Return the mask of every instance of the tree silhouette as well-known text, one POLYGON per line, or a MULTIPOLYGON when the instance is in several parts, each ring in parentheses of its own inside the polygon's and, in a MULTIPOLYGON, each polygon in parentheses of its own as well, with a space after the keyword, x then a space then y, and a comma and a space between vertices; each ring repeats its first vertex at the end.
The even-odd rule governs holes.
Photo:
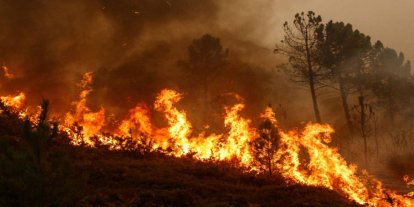
POLYGON ((366 65, 367 58, 371 47, 371 42, 370 37, 365 35, 357 30, 354 30, 351 24, 345 24, 342 22, 335 22, 331 21, 325 25, 324 30, 320 30, 318 45, 318 48, 321 52, 318 61, 327 71, 327 78, 330 82, 329 85, 338 90, 341 100, 347 125, 351 133, 353 130, 349 104, 348 103, 348 97, 352 90, 358 89, 362 93, 363 88, 360 81, 358 81, 364 74, 363 70, 366 65))
POLYGON ((323 28, 322 18, 310 10, 306 15, 304 12, 295 14, 293 22, 293 29, 286 21, 283 26, 284 32, 284 38, 281 42, 281 44, 276 45, 275 53, 283 54, 289 58, 289 65, 282 65, 282 67, 296 82, 305 83, 309 86, 312 99, 316 122, 321 122, 321 117, 316 94, 318 80, 321 76, 320 72, 320 68, 317 62, 318 53, 317 46, 318 35, 323 28))
POLYGON ((372 80, 372 85, 371 83, 372 90, 376 98, 377 104, 384 107, 391 123, 393 123, 397 113, 405 109, 409 109, 414 97, 413 93, 414 89, 413 77, 411 73, 411 65, 410 61, 405 60, 405 57, 403 53, 398 53, 393 49, 389 48, 385 48, 381 42, 377 42, 374 47, 373 69, 375 76, 372 80))
POLYGON ((191 77, 194 87, 200 87, 202 92, 203 102, 203 118, 206 122, 208 112, 208 108, 209 96, 208 97, 210 83, 219 72, 223 67, 227 61, 228 53, 228 49, 224 49, 219 38, 214 37, 209 34, 204 34, 201 38, 193 40, 192 44, 188 48, 188 53, 189 59, 186 61, 181 61, 180 64, 186 71, 191 77))
POLYGON ((368 150, 368 138, 373 132, 376 144, 377 153, 378 155, 378 143, 376 135, 375 137, 376 129, 376 122, 375 111, 373 107, 373 106, 368 103, 367 104, 364 96, 359 96, 358 99, 358 104, 354 105, 354 107, 352 108, 355 113, 355 117, 354 118, 357 123, 358 123, 360 132, 363 139, 364 147, 364 157, 365 167, 367 168, 369 167, 368 150))
POLYGON ((278 129, 274 125, 270 120, 267 119, 262 122, 258 129, 259 131, 259 137, 252 143, 253 145, 254 154, 256 161, 258 161, 270 175, 272 175, 273 172, 274 158, 280 138, 278 129))

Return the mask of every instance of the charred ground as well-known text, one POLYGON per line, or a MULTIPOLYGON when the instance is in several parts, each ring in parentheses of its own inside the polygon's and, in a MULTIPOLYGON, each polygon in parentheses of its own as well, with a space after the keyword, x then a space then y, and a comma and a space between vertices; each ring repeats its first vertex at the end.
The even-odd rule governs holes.
POLYGON ((0 117, 1 140, 0 145, 0 206, 156 206, 357 206, 335 192, 323 188, 309 187, 298 185, 289 185, 279 176, 258 175, 254 173, 247 173, 230 162, 220 162, 210 161, 204 162, 193 160, 191 156, 180 158, 173 158, 160 153, 144 153, 138 150, 111 151, 104 147, 93 148, 71 145, 65 134, 57 133, 51 128, 44 128, 39 125, 33 128, 28 128, 28 122, 23 121, 14 113, 5 109, 0 117))

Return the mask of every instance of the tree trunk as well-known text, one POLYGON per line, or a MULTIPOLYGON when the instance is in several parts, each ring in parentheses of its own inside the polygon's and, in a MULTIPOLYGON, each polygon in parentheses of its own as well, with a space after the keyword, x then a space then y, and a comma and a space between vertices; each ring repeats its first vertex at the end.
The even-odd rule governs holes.
POLYGON ((342 78, 340 74, 338 78, 339 80, 339 88, 342 104, 344 111, 344 113, 346 121, 350 134, 352 135, 353 133, 352 119, 351 118, 349 106, 348 101, 347 99, 348 95, 345 88, 344 84, 344 80, 342 78))
POLYGON ((359 96, 360 113, 360 117, 361 131, 364 142, 364 156, 366 168, 368 168, 368 152, 367 141, 366 124, 366 116, 365 109, 364 98, 363 96, 359 96))
MULTIPOLYGON (((314 111, 315 115, 315 118, 318 123, 320 123, 322 122, 321 118, 318 104, 317 99, 316 92, 314 84, 314 82, 313 78, 310 78, 309 82, 310 86, 310 88, 313 104, 314 111)), ((313 76, 312 74, 311 76, 313 76)))
POLYGON ((374 116, 373 120, 374 124, 374 130, 373 128, 375 142, 376 148, 376 157, 378 160, 379 156, 379 145, 377 133, 377 123, 376 116, 374 113, 373 117, 374 116))
POLYGON ((308 36, 306 32, 305 42, 307 59, 307 63, 309 79, 309 83, 310 89, 313 105, 316 122, 320 123, 322 122, 321 118, 318 104, 317 99, 316 91, 315 87, 315 83, 312 65, 311 55, 309 46, 308 41, 308 36))
POLYGON ((207 77, 204 77, 203 80, 203 84, 202 82, 203 86, 203 116, 202 118, 204 123, 203 124, 209 123, 208 122, 208 116, 207 118, 208 114, 208 82, 207 77))
POLYGON ((268 150, 267 154, 268 158, 268 164, 269 176, 272 176, 272 160, 273 156, 272 145, 271 138, 269 135, 268 150))

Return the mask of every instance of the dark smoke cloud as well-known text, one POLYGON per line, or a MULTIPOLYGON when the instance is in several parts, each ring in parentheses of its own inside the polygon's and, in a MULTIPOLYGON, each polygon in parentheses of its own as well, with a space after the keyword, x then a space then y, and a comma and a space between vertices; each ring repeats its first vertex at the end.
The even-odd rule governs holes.
MULTIPOLYGON (((214 97, 226 92, 236 92, 244 96, 247 103, 246 113, 250 116, 256 115, 269 103, 287 105, 296 113, 311 120, 311 112, 308 107, 306 92, 291 87, 284 78, 273 70, 280 61, 272 52, 274 44, 280 36, 279 15, 271 10, 276 8, 280 9, 292 4, 286 2, 282 4, 268 0, 254 1, 182 0, 75 0, 67 1, 37 0, 0 0, 0 61, 7 65, 16 76, 13 80, 1 79, 1 90, 3 94, 22 91, 27 93, 30 106, 38 104, 42 97, 50 99, 53 111, 61 113, 69 110, 73 101, 77 100, 78 92, 76 85, 85 71, 95 71, 94 91, 89 99, 91 108, 97 109, 101 106, 105 107, 109 113, 121 117, 138 102, 153 103, 156 94, 163 88, 171 87, 186 93, 188 98, 183 101, 183 107, 190 111, 190 117, 197 123, 198 110, 191 101, 197 99, 197 94, 188 92, 193 87, 183 84, 188 78, 177 64, 177 60, 185 60, 187 56, 187 48, 194 38, 198 38, 207 33, 220 38, 224 47, 230 49, 230 63, 213 84, 214 97), (306 93, 302 101, 297 101, 297 94, 306 93)), ((219 107, 215 113, 221 116, 223 110, 219 107)), ((291 18, 292 14, 285 18, 291 18)))
MULTIPOLYGON (((80 78, 80 74, 90 70, 95 71, 104 68, 112 68, 112 72, 127 73, 123 70, 133 63, 136 72, 130 75, 138 76, 140 70, 144 70, 141 66, 146 64, 148 56, 151 56, 158 44, 144 37, 143 31, 163 32, 158 29, 170 24, 168 22, 202 19, 208 15, 214 16, 214 4, 210 1, 196 1, 181 0, 173 2, 148 0, 144 1, 110 1, 106 0, 86 1, 77 0, 73 1, 58 1, 36 0, 32 1, 16 0, 1 0, 0 5, 0 58, 18 76, 15 80, 3 83, 5 91, 22 90, 30 94, 33 100, 39 101, 41 96, 48 97, 59 106, 65 106, 72 97, 59 95, 75 92, 74 84, 80 78)), ((171 34, 177 32, 164 30, 164 41, 168 42, 171 34)), ((161 51, 157 55, 160 61, 163 55, 161 51)), ((109 86, 111 77, 106 80, 109 86)))

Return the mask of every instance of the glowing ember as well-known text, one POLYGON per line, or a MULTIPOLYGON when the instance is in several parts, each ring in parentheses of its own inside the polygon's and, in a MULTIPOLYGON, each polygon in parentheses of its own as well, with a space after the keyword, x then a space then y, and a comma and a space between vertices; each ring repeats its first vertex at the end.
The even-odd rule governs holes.
POLYGON ((413 186, 414 184, 414 179, 410 178, 408 175, 404 175, 403 177, 403 181, 405 182, 407 186, 413 186))
POLYGON ((14 75, 12 74, 7 66, 4 65, 1 67, 4 73, 4 76, 9 79, 13 79, 14 77, 14 75))

